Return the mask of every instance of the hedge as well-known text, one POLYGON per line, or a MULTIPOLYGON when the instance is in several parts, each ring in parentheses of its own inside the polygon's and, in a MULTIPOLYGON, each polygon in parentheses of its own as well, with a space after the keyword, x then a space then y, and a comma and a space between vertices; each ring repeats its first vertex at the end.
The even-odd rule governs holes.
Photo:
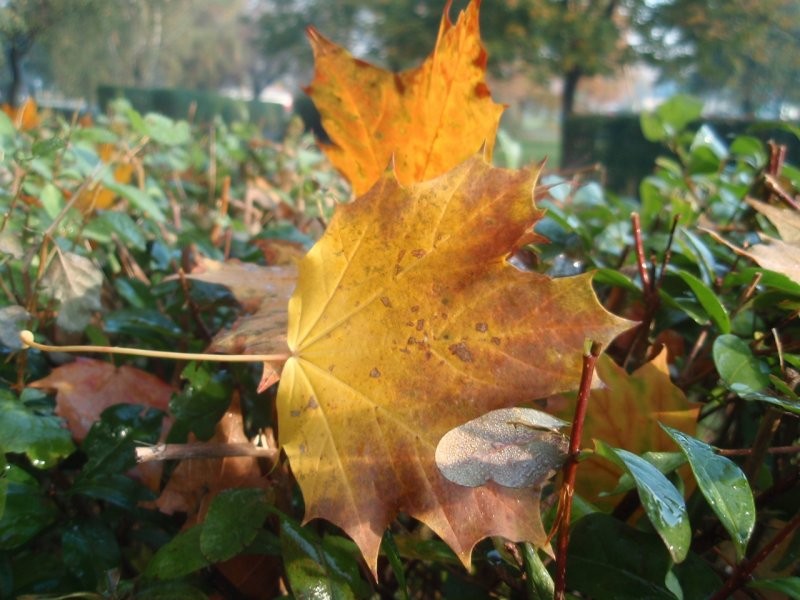
MULTIPOLYGON (((652 172, 655 159, 666 152, 664 145, 646 140, 641 131, 639 115, 629 114, 612 116, 594 115, 573 115, 565 121, 562 149, 561 168, 566 171, 599 164, 605 168, 605 181, 607 188, 617 193, 634 196, 638 195, 639 182, 652 172)), ((705 118, 691 126, 696 129, 704 123, 710 126, 722 140, 729 143, 737 135, 747 133, 765 141, 770 140, 787 145, 790 162, 800 162, 800 139, 774 122, 766 122, 743 119, 705 118)))
POLYGON ((218 116, 227 122, 242 120, 258 123, 263 129, 266 135, 275 139, 282 138, 289 116, 282 104, 237 100, 214 93, 176 88, 142 88, 100 85, 97 91, 98 102, 101 110, 105 111, 112 100, 121 97, 126 98, 136 110, 142 113, 156 112, 175 119, 186 119, 191 117, 195 122, 209 122, 218 116))

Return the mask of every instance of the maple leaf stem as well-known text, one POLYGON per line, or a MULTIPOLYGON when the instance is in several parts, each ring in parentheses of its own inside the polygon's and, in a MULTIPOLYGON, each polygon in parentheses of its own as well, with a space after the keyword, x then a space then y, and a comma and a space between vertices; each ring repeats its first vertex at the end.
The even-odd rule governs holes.
POLYGON ((197 442, 182 444, 161 444, 136 448, 136 463, 142 463, 156 461, 237 457, 248 457, 265 458, 272 462, 276 461, 280 451, 275 448, 260 447, 249 443, 214 443, 197 442))
POLYGON ((592 341, 590 352, 583 356, 581 380, 570 437, 568 456, 563 469, 563 480, 560 496, 558 534, 556 558, 555 589, 554 600, 563 600, 565 596, 566 582, 566 565, 572 504, 583 428, 587 410, 592 381, 596 363, 601 351, 601 344, 592 341))
POLYGON ((110 346, 78 345, 57 346, 43 344, 36 342, 31 331, 23 330, 19 335, 21 342, 27 347, 49 352, 82 353, 101 353, 139 356, 177 360, 192 360, 236 363, 249 362, 270 362, 285 363, 289 358, 290 354, 238 354, 228 355, 201 353, 190 353, 110 346))

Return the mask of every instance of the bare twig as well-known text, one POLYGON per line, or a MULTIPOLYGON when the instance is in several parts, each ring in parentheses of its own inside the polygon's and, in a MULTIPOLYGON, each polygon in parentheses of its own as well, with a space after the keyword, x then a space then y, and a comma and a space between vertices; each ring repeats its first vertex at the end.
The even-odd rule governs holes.
POLYGON ((265 458, 272 462, 276 461, 280 451, 275 448, 260 447, 249 443, 216 443, 196 442, 183 444, 160 444, 135 448, 137 463, 157 461, 218 458, 235 457, 248 457, 265 458))
MULTIPOLYGON (((791 446, 779 446, 766 448, 765 453, 768 454, 800 454, 800 445, 793 445, 791 446)), ((723 456, 750 456, 753 452, 753 448, 738 448, 736 449, 715 449, 716 453, 723 456)))
POLYGON ((591 386, 596 363, 601 351, 600 344, 593 342, 589 353, 583 356, 583 364, 581 380, 571 432, 568 456, 563 469, 563 480, 560 497, 559 516, 559 528, 556 557, 555 600, 563 600, 565 596, 566 582, 566 565, 569 536, 572 503, 583 428, 588 405, 591 386))
POLYGON ((731 576, 725 583, 722 588, 715 593, 710 600, 724 600, 730 598, 732 594, 746 584, 755 569, 763 562, 765 558, 781 544, 800 524, 800 513, 799 513, 790 521, 751 559, 742 561, 735 569, 731 576))

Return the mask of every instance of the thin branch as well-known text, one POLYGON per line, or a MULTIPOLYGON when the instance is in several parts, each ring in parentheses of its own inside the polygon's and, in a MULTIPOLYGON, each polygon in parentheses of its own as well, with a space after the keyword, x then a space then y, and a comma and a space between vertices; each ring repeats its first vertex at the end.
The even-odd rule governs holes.
POLYGON ((800 524, 800 512, 795 517, 784 526, 752 559, 742 561, 735 569, 732 575, 725 583, 722 588, 715 593, 710 600, 724 600, 730 598, 734 592, 742 587, 747 582, 754 571, 766 558, 769 554, 777 548, 800 524))
POLYGON ((139 356, 177 360, 187 360, 225 362, 233 363, 256 362, 284 363, 290 358, 290 354, 239 354, 229 355, 198 353, 189 353, 151 350, 111 346, 76 345, 72 346, 58 346, 41 344, 34 341, 33 332, 24 329, 20 334, 20 339, 25 346, 48 352, 83 353, 100 353, 139 356))
POLYGON ((588 406, 591 385, 596 363, 601 351, 600 344, 593 342, 589 353, 583 356, 583 364, 581 380, 571 432, 568 456, 563 469, 564 474, 560 497, 559 516, 559 530, 556 555, 555 600, 563 600, 565 596, 566 582, 566 565, 570 526, 572 504, 583 428, 588 406))
POLYGON ((203 459, 208 459, 232 457, 246 457, 265 458, 272 462, 277 460, 280 450, 273 448, 260 447, 249 443, 212 443, 196 442, 183 444, 159 444, 151 446, 139 447, 135 449, 137 463, 172 460, 203 459))
MULTIPOLYGON (((800 445, 793 445, 791 446, 778 446, 768 448, 764 451, 768 454, 800 454, 800 445)), ((715 449, 716 453, 723 456, 747 456, 753 453, 753 448, 737 448, 735 449, 715 449)))

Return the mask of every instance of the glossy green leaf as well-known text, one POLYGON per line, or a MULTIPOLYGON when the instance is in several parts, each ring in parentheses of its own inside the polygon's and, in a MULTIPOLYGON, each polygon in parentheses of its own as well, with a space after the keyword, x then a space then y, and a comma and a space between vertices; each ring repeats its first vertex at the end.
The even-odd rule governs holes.
POLYGON ((400 594, 404 600, 410 599, 403 563, 398 548, 391 530, 387 529, 384 534, 381 545, 381 553, 385 555, 391 567, 399 588, 400 594))
POLYGON ((89 221, 84 230, 84 234, 87 238, 104 243, 109 243, 116 237, 121 242, 131 248, 138 250, 144 250, 146 246, 146 240, 140 228, 127 213, 116 211, 98 211, 98 215, 89 221))
POLYGON ((785 594, 787 598, 800 598, 800 577, 795 576, 776 579, 764 579, 752 581, 748 585, 748 587, 761 590, 775 592, 785 594))
POLYGON ((0 136, 14 136, 17 132, 13 122, 11 118, 4 112, 0 110, 0 136))
POLYGON ((595 439, 595 447, 597 454, 609 460, 631 475, 635 482, 642 505, 650 521, 664 542, 674 562, 681 562, 687 554, 691 541, 691 529, 684 499, 672 483, 655 467, 644 459, 624 449, 616 449, 595 439))
POLYGON ((210 562, 221 562, 229 559, 238 554, 247 546, 255 540, 257 534, 269 512, 267 500, 264 489, 225 489, 214 498, 204 521, 200 539, 200 550, 210 562))
POLYGON ((676 95, 659 106, 655 111, 648 113, 643 113, 639 119, 644 137, 650 141, 662 141, 674 137, 690 123, 700 118, 703 106, 702 102, 698 99, 683 95, 676 95))
POLYGON ((329 543, 327 544, 307 528, 302 527, 290 519, 281 517, 281 536, 282 554, 286 573, 292 593, 299 598, 328 598, 338 600, 357 598, 366 595, 369 586, 361 579, 356 556, 344 552, 329 543))
POLYGON ((1 520, 4 512, 9 482, 7 475, 7 470, 8 464, 6 460, 4 448, 0 447, 0 518, 1 520))
POLYGON ((182 371, 181 376, 189 382, 180 393, 173 395, 169 405, 170 411, 180 423, 185 425, 190 430, 201 440, 207 440, 213 436, 216 425, 227 409, 230 402, 231 386, 230 375, 226 372, 212 369, 206 364, 192 362, 182 371))
MULTIPOLYGON (((645 460, 654 466, 663 474, 667 474, 675 470, 687 462, 685 455, 681 452, 647 452, 641 455, 645 460)), ((616 487, 611 491, 603 495, 614 495, 625 492, 635 488, 636 484, 632 476, 626 472, 621 477, 616 487)))
POLYGON ((52 501, 41 494, 38 486, 12 481, 8 483, 5 507, 0 523, 0 551, 7 550, 12 550, 27 542, 56 520, 57 514, 56 508, 52 501))
POLYGON ((737 393, 744 392, 759 392, 769 385, 768 375, 769 371, 763 363, 755 357, 747 343, 737 336, 728 334, 717 337, 713 345, 713 356, 715 365, 720 376, 725 384, 737 393))
POLYGON ((80 476, 69 490, 69 494, 77 494, 105 502, 133 513, 143 502, 155 500, 153 492, 132 478, 120 473, 100 474, 95 473, 89 478, 80 476))
POLYGON ((49 157, 65 147, 65 143, 63 139, 55 137, 39 140, 33 143, 31 150, 34 157, 39 158, 49 157))
POLYGON ((776 396, 768 392, 753 392, 745 390, 737 390, 733 388, 741 398, 750 401, 755 401, 764 402, 783 409, 794 414, 800 415, 800 402, 793 399, 784 398, 776 396))
POLYGON ((47 182, 42 188, 39 194, 39 200, 47 215, 51 219, 55 219, 64 207, 64 200, 63 195, 59 189, 54 184, 47 182))
POLYGON ((726 457, 717 455, 709 445, 680 431, 661 424, 661 426, 674 441, 678 444, 688 460, 700 490, 711 508, 730 535, 736 548, 737 558, 740 562, 745 556, 746 548, 755 526, 756 512, 753 495, 745 475, 735 463, 726 457))
POLYGON ((172 339, 182 335, 182 331, 173 320, 157 311, 150 309, 139 309, 135 310, 121 309, 108 314, 104 319, 104 330, 108 333, 125 334, 152 341, 159 345, 163 344, 164 339, 172 339))
POLYGON ((164 413, 158 410, 131 404, 116 404, 104 410, 99 420, 93 424, 84 441, 82 448, 89 458, 82 472, 83 477, 91 478, 97 475, 122 473, 136 465, 135 447, 142 444, 155 444, 159 439, 164 413))
POLYGON ((572 529, 567 561, 567 587, 589 597, 600 599, 639 600, 646 598, 653 600, 675 600, 675 596, 665 587, 665 581, 671 562, 669 554, 657 536, 637 530, 603 513, 593 513, 578 521, 572 529))
POLYGON ((107 571, 118 567, 121 559, 120 549, 114 535, 107 525, 97 518, 76 519, 66 525, 61 537, 61 545, 64 563, 69 569, 72 575, 76 577, 84 588, 95 589, 105 581, 107 571))
POLYGON ((149 577, 160 579, 172 579, 185 576, 211 564, 201 551, 200 546, 200 541, 203 525, 197 525, 179 533, 157 551, 148 564, 144 574, 149 577))
POLYGON ((105 187, 109 190, 129 201, 135 207, 151 218, 160 223, 166 222, 166 217, 156 202, 148 193, 133 186, 110 181, 104 183, 105 187))
POLYGON ((30 410, 20 401, 3 392, 0 396, 0 442, 6 452, 25 453, 35 467, 42 469, 50 468, 56 465, 58 461, 72 453, 75 449, 69 431, 63 427, 62 420, 54 416, 38 414, 30 410))
POLYGON ((165 581, 155 580, 144 580, 137 587, 135 597, 136 600, 208 600, 209 596, 196 586, 184 581, 177 581, 169 580, 165 581))
POLYGON ((720 332, 725 333, 730 333, 731 324, 729 316, 726 309, 722 304, 717 294, 698 278, 686 271, 677 271, 677 274, 689 287, 713 323, 720 332))
POLYGON ((702 557, 690 551, 685 561, 673 566, 671 571, 676 577, 679 583, 684 600, 689 600, 697 598, 710 598, 723 584, 722 579, 707 561, 702 557))

